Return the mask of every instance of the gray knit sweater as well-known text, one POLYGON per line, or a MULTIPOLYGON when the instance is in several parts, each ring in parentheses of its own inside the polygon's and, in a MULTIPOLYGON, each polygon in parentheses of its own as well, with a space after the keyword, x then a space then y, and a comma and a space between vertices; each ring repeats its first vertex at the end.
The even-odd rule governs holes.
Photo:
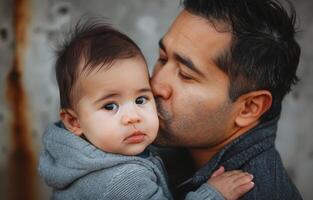
MULTIPOLYGON (((107 153, 98 149, 83 139, 71 133, 64 129, 61 123, 49 125, 42 138, 44 148, 41 154, 39 164, 39 173, 48 185, 53 188, 52 199, 90 199, 94 200, 101 199, 122 199, 145 200, 152 199, 159 200, 172 198, 166 182, 165 173, 162 162, 159 157, 150 152, 145 159, 139 156, 127 156, 116 154, 107 153)), ((199 200, 204 199, 219 200, 224 198, 221 195, 207 184, 203 184, 198 190, 189 193, 185 199, 194 199, 199 200)))

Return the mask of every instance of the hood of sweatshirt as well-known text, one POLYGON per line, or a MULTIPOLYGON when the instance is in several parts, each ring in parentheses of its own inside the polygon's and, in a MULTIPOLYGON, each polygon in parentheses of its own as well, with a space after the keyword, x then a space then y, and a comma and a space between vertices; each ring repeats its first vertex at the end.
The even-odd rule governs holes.
POLYGON ((106 153, 97 148, 82 138, 77 136, 66 130, 61 122, 53 124, 49 125, 44 133, 42 138, 43 146, 43 150, 40 156, 38 169, 40 175, 48 185, 54 188, 59 189, 66 187, 77 179, 94 171, 101 170, 125 163, 131 160, 142 159, 135 156, 125 156, 117 154, 106 153))

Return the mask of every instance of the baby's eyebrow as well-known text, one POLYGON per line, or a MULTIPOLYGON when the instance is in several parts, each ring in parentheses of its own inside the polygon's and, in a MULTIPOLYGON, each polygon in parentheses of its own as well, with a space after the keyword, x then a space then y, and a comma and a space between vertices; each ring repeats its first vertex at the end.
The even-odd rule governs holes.
MULTIPOLYGON (((98 103, 106 99, 107 99, 115 97, 121 96, 121 94, 114 92, 110 93, 109 93, 102 96, 95 101, 95 103, 98 103)), ((138 90, 137 91, 138 94, 143 93, 148 93, 152 92, 151 88, 147 87, 148 88, 142 88, 138 90)))
POLYGON ((143 88, 138 91, 140 93, 148 92, 152 92, 151 88, 143 88))
POLYGON ((121 96, 117 93, 108 93, 110 94, 105 94, 105 95, 100 97, 100 98, 95 101, 95 103, 101 102, 102 101, 106 99, 118 96, 121 96))

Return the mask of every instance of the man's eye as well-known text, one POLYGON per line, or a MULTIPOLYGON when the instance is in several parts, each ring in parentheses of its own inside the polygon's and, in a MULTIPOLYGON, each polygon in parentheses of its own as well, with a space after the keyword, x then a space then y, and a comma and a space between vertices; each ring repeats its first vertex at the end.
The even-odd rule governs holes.
POLYGON ((179 73, 178 73, 181 78, 187 80, 191 80, 194 79, 190 76, 183 74, 180 70, 179 73))
POLYGON ((102 107, 106 110, 110 110, 109 111, 113 110, 117 110, 118 109, 118 105, 115 103, 109 103, 105 105, 102 107))
POLYGON ((159 58, 158 61, 159 63, 163 65, 167 63, 167 59, 163 58, 159 58))
POLYGON ((135 100, 136 104, 141 104, 141 105, 146 103, 148 100, 148 98, 144 96, 140 96, 142 97, 139 97, 135 100))

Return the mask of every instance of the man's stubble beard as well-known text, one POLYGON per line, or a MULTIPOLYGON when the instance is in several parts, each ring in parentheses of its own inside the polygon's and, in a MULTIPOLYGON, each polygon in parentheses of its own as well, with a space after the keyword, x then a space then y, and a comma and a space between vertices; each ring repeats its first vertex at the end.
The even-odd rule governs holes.
POLYGON ((165 109, 161 103, 162 102, 158 99, 160 98, 155 98, 156 105, 158 113, 160 127, 156 138, 154 142, 152 142, 156 145, 161 146, 165 146, 165 147, 169 146, 173 146, 173 142, 175 141, 175 137, 173 137, 173 132, 170 127, 170 125, 172 122, 172 117, 171 113, 166 110, 165 109))
POLYGON ((155 145, 166 147, 187 147, 189 146, 184 135, 181 130, 185 130, 192 126, 192 120, 190 120, 190 116, 185 115, 180 117, 179 121, 175 121, 174 115, 166 110, 158 98, 156 98, 156 104, 158 112, 158 114, 160 122, 160 126, 158 134, 154 142, 155 145))
MULTIPOLYGON (((187 147, 190 145, 187 145, 185 140, 184 135, 177 133, 174 132, 171 127, 172 123, 172 121, 173 120, 169 119, 166 121, 160 121, 160 126, 158 134, 154 142, 155 145, 166 147, 187 147)), ((182 130, 184 127, 182 125, 178 124, 176 124, 174 128, 177 130, 182 130)))
POLYGON ((222 129, 226 120, 230 120, 227 117, 230 110, 230 101, 227 101, 219 106, 215 111, 203 111, 201 105, 194 108, 193 113, 181 115, 178 121, 172 114, 165 110, 160 101, 156 101, 160 120, 160 127, 159 132, 156 139, 153 143, 159 146, 170 147, 202 148, 209 148, 215 145, 215 140, 211 141, 211 134, 218 134, 220 129, 222 133, 222 129), (214 130, 214 132, 210 134, 210 130, 214 130))

